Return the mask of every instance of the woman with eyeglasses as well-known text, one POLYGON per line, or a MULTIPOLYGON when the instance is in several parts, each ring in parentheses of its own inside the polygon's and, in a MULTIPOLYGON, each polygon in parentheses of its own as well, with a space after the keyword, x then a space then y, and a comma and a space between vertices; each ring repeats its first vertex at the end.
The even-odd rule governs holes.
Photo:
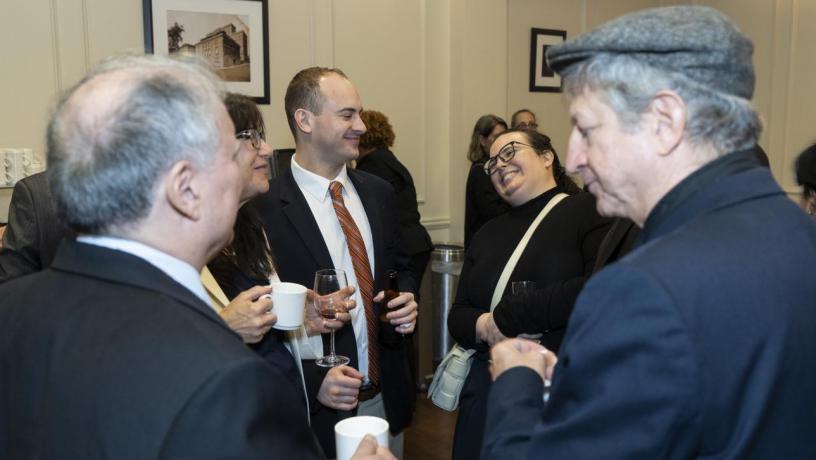
MULTIPOLYGON (((328 333, 330 328, 336 328, 351 319, 349 313, 338 313, 336 320, 325 320, 318 315, 316 309, 305 306, 305 331, 286 332, 272 329, 277 316, 270 312, 272 301, 264 295, 271 293, 270 282, 278 280, 272 251, 255 208, 245 203, 269 189, 268 164, 271 149, 265 140, 265 127, 261 113, 252 99, 238 94, 228 94, 224 102, 235 127, 237 139, 241 141, 241 150, 236 158, 244 168, 245 185, 241 197, 243 204, 239 210, 234 228, 234 239, 207 266, 202 275, 202 281, 213 303, 228 326, 267 361, 286 375, 290 382, 302 391, 304 411, 308 407, 297 345, 297 334, 308 334, 318 331, 328 333)), ((334 368, 323 380, 318 398, 323 405, 336 410, 349 410, 344 404, 338 403, 329 397, 337 387, 336 378, 340 368, 334 368)), ((349 308, 354 308, 354 301, 349 301, 349 308)))
MULTIPOLYGON (((223 304, 224 296, 229 299, 242 299, 241 308, 227 308, 221 312, 223 319, 248 343, 258 342, 274 324, 274 315, 265 314, 271 307, 271 301, 261 297, 270 292, 269 279, 275 272, 272 254, 261 226, 259 218, 251 206, 241 205, 236 220, 233 239, 207 267, 217 282, 217 286, 205 282, 205 286, 212 297, 222 297, 213 301, 223 304), (217 287, 224 293, 218 296, 217 287)), ((264 139, 264 125, 262 117, 255 103, 248 97, 230 93, 224 101, 236 130, 236 138, 240 140, 242 151, 238 158, 243 163, 245 182, 241 197, 242 203, 268 190, 268 159, 272 151, 264 139)))
POLYGON ((554 352, 558 350, 577 294, 592 271, 599 246, 609 227, 609 221, 596 214, 594 196, 581 190, 566 174, 548 137, 533 130, 510 130, 497 135, 481 173, 490 179, 498 194, 512 206, 511 210, 485 224, 467 250, 455 300, 449 314, 448 325, 451 335, 462 347, 476 350, 470 371, 460 394, 460 407, 454 439, 453 459, 478 459, 485 426, 487 396, 491 384, 488 360, 490 346, 507 337, 525 334, 554 352), (513 282, 529 281, 535 283, 535 289, 512 294, 513 282), (503 312, 501 318, 494 313, 503 312))
POLYGON ((483 166, 488 157, 489 148, 495 137, 508 128, 507 123, 501 118, 494 115, 484 115, 478 119, 474 126, 468 151, 468 155, 471 165, 466 185, 464 239, 465 249, 469 246, 473 236, 489 220, 508 211, 510 207, 496 192, 491 183, 489 178, 484 175, 483 166))

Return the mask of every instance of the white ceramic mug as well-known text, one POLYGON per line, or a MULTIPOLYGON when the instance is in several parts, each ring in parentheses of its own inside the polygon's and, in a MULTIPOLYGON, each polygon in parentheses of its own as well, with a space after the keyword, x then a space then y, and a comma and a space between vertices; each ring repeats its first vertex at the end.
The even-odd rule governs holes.
POLYGON ((387 421, 379 417, 367 416, 357 416, 342 420, 335 425, 335 435, 337 460, 349 460, 355 452, 363 438, 367 434, 372 434, 376 439, 380 446, 388 447, 388 435, 389 425, 387 421))
POLYGON ((304 318, 304 311, 307 289, 303 286, 295 283, 283 282, 272 282, 272 290, 273 311, 278 317, 277 321, 273 328, 281 330, 294 330, 299 328, 303 324, 304 318))

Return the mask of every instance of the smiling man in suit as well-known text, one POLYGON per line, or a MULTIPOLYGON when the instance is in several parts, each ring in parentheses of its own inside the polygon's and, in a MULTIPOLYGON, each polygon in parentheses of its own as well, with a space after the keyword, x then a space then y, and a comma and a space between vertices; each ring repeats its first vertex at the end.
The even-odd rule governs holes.
POLYGON ((384 417, 390 422, 392 451, 399 457, 402 449, 401 432, 411 422, 415 392, 409 373, 405 346, 389 347, 379 345, 378 336, 381 324, 377 321, 388 269, 397 269, 401 294, 387 304, 389 322, 403 334, 413 333, 416 320, 415 283, 407 257, 401 252, 393 188, 384 180, 364 172, 347 169, 346 163, 357 158, 359 141, 366 128, 360 117, 362 106, 357 91, 341 70, 313 67, 298 72, 288 86, 285 98, 285 112, 297 146, 290 168, 280 177, 273 180, 269 192, 252 201, 261 215, 276 261, 276 268, 282 280, 312 286, 316 270, 333 268, 345 270, 350 284, 357 286, 357 308, 351 311, 351 323, 336 332, 337 353, 352 358, 348 366, 335 367, 328 371, 315 365, 314 358, 323 356, 326 334, 300 338, 300 345, 312 413, 312 427, 330 457, 334 452, 334 423, 354 413, 384 417), (330 409, 342 404, 347 410, 330 409))
MULTIPOLYGON (((155 56, 122 57, 102 63, 67 93, 55 110, 48 129, 48 180, 60 217, 80 236, 61 245, 50 268, 0 285, 0 450, 5 458, 115 458, 119 459, 234 458, 324 458, 311 431, 297 394, 284 375, 246 347, 211 308, 198 276, 203 265, 229 241, 251 155, 242 147, 222 101, 220 80, 202 66, 155 56)), ((368 455, 378 449, 369 442, 368 455)))

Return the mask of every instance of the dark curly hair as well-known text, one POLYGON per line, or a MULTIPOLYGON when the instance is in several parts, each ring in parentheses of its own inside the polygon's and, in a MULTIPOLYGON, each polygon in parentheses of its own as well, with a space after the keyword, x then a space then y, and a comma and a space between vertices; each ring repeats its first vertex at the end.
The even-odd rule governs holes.
POLYGON ((381 112, 373 110, 362 110, 361 117, 368 130, 361 137, 359 143, 359 147, 365 150, 389 148, 393 145, 395 138, 395 134, 387 116, 381 112))

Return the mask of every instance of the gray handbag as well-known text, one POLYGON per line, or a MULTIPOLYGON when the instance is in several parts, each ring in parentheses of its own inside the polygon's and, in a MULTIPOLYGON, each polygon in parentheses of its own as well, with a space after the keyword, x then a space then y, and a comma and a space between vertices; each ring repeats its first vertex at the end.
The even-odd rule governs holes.
MULTIPOLYGON (((457 409, 461 391, 471 367, 473 356, 476 351, 472 349, 466 349, 455 343, 450 351, 441 362, 435 372, 428 390, 428 398, 437 406, 447 411, 453 411, 457 409)), ((546 215, 562 200, 569 195, 561 193, 551 199, 532 223, 508 260, 494 290, 490 308, 491 313, 499 302, 514 269, 530 238, 546 215)))
POLYGON ((451 350, 440 363, 435 372, 431 383, 428 390, 428 396, 436 406, 448 411, 454 411, 458 407, 460 392, 471 367, 473 356, 476 351, 472 349, 466 349, 455 343, 451 350))

